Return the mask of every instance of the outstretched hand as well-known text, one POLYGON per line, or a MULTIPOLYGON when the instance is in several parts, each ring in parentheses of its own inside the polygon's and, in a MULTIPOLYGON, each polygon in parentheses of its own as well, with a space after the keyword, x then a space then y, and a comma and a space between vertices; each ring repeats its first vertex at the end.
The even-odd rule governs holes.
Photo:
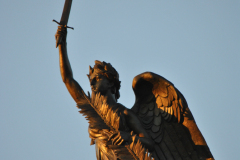
POLYGON ((59 44, 61 44, 66 43, 67 29, 66 27, 62 26, 58 26, 58 27, 57 31, 55 35, 56 42, 56 46, 57 48, 59 44))

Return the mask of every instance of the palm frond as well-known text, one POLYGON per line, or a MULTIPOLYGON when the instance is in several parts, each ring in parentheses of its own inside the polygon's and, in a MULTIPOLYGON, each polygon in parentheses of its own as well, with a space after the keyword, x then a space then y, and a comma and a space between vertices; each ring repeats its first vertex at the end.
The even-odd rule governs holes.
POLYGON ((138 138, 137 142, 135 142, 136 136, 137 135, 133 135, 132 138, 132 142, 131 144, 127 146, 127 150, 128 148, 129 152, 133 152, 131 153, 135 155, 133 156, 135 156, 140 160, 154 160, 154 158, 152 158, 152 156, 142 145, 139 139, 138 138))
MULTIPOLYGON (((83 91, 83 93, 85 100, 81 101, 83 102, 77 104, 77 107, 82 110, 78 111, 85 116, 85 117, 93 128, 98 129, 109 129, 115 132, 118 132, 119 126, 120 117, 118 116, 117 112, 112 110, 113 109, 109 107, 106 102, 106 98, 98 93, 99 94, 96 94, 95 98, 90 99, 90 96, 87 96, 83 91)), ((132 143, 129 145, 121 146, 123 145, 109 145, 109 148, 113 149, 114 152, 118 157, 119 158, 123 160, 154 160, 148 152, 142 145, 140 141, 135 142, 135 139, 136 135, 132 137, 132 143)))

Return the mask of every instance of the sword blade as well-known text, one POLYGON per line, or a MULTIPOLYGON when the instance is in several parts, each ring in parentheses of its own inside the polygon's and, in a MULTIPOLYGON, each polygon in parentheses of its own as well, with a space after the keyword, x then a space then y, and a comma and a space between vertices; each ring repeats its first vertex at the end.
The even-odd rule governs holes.
POLYGON ((71 8, 72 0, 65 0, 65 2, 62 14, 60 22, 61 25, 67 25, 68 21, 71 8))
MULTIPOLYGON (((65 27, 74 29, 72 27, 68 27, 67 25, 70 13, 71 8, 72 0, 65 0, 65 2, 61 18, 60 23, 59 23, 54 20, 52 21, 54 21, 60 25, 63 25, 65 27)), ((62 36, 57 36, 56 39, 56 49, 61 42, 62 44, 62 36)))

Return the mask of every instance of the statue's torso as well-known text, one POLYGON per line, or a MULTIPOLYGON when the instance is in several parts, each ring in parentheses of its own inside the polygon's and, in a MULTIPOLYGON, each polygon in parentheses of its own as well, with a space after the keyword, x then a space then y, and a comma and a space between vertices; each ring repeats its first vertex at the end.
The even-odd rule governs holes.
MULTIPOLYGON (((95 145, 97 160, 118 160, 117 156, 115 155, 113 149, 112 151, 111 146, 113 146, 111 140, 108 140, 109 136, 106 135, 106 133, 109 133, 110 136, 111 132, 109 129, 96 129, 89 126, 89 135, 91 139, 91 144, 95 144, 95 145)), ((118 115, 120 117, 119 126, 119 130, 124 131, 129 131, 129 129, 126 122, 124 114, 124 109, 125 111, 126 107, 118 103, 116 105, 112 106, 113 111, 115 111, 118 115)))

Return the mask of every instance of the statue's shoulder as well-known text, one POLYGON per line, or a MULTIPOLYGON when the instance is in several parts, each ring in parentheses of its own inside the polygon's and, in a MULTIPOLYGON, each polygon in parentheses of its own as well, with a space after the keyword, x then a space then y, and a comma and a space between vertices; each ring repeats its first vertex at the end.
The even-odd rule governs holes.
POLYGON ((119 112, 123 113, 124 111, 125 110, 129 108, 127 108, 123 105, 121 103, 117 103, 115 106, 115 109, 119 112))

